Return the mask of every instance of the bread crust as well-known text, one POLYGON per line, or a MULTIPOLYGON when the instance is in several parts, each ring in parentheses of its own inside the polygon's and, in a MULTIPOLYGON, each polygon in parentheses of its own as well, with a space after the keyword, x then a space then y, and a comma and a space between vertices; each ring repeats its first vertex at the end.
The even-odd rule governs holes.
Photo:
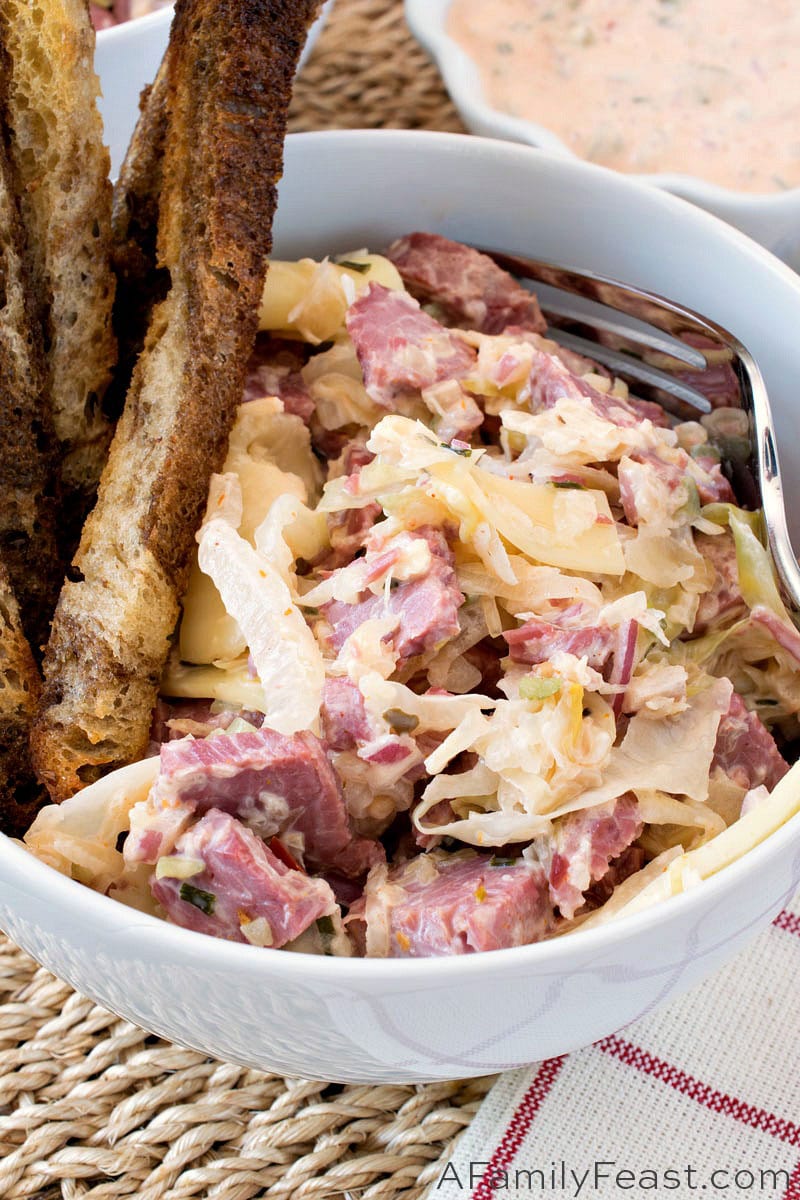
POLYGON ((11 134, 9 148, 16 174, 37 312, 45 332, 47 386, 54 430, 59 441, 63 490, 62 524, 67 555, 74 549, 82 520, 92 503, 113 429, 101 410, 116 352, 110 319, 115 286, 110 264, 110 209, 109 159, 97 105, 99 83, 92 69, 94 33, 85 0, 0 0, 0 40, 7 53, 7 119, 11 134))
POLYGON ((202 517, 210 475, 222 466, 231 425, 242 396, 246 364, 255 340, 258 303, 263 289, 292 79, 306 32, 317 6, 314 0, 177 0, 167 71, 167 123, 158 227, 158 262, 170 275, 169 294, 154 308, 101 483, 97 505, 88 519, 75 562, 82 579, 64 584, 45 660, 45 687, 32 741, 35 765, 55 800, 61 800, 103 773, 141 757, 146 747, 157 688, 176 623, 195 533, 202 517))
POLYGON ((26 239, 18 204, 19 186, 8 151, 9 142, 4 85, 8 77, 7 63, 0 45, 0 482, 0 550, 15 594, 21 609, 24 632, 37 652, 44 645, 63 573, 56 542, 57 497, 53 431, 46 399, 42 328, 36 319, 32 283, 28 267, 26 239))
POLYGON ((163 174, 163 160, 167 121, 168 51, 152 85, 143 90, 140 100, 140 115, 114 188, 112 211, 112 262, 117 281, 113 320, 118 346, 118 361, 106 406, 115 416, 121 411, 136 361, 142 349, 153 307, 166 297, 169 286, 169 272, 156 263, 156 250, 159 206, 163 174))
POLYGON ((0 560, 0 830, 11 836, 22 836, 46 798, 44 790, 36 779, 29 759, 28 734, 39 691, 39 677, 32 653, 23 632, 19 610, 6 569, 0 560))

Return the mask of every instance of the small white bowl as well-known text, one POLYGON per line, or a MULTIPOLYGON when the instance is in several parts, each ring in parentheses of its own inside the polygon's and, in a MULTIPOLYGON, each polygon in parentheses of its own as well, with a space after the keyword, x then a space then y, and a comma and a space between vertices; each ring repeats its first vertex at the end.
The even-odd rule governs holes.
MULTIPOLYGON (((143 88, 152 81, 159 67, 169 36, 174 7, 170 6, 98 32, 96 36, 95 66, 101 85, 100 111, 104 122, 106 142, 110 150, 112 179, 117 176, 138 116, 139 97, 143 88)), ((334 0, 327 0, 309 32, 298 69, 302 68, 331 10, 334 0)))
MULTIPOLYGON (((447 16, 452 0, 405 0, 406 19, 414 35, 437 63, 447 88, 464 122, 473 133, 525 143, 574 159, 579 157, 552 131, 533 122, 512 116, 493 107, 486 98, 478 65, 447 32, 447 16)), ((634 177, 689 200, 720 217, 749 235, 796 269, 800 271, 800 187, 779 193, 759 194, 734 191, 693 176, 674 173, 639 174, 634 177)))
MULTIPOLYGON (((224 1059, 280 1073, 365 1082, 460 1078, 489 1073, 574 1049, 609 1034, 675 997, 730 958, 773 918, 800 881, 800 815, 740 859, 687 892, 639 914, 542 944, 468 956, 408 961, 322 958, 219 941, 131 910, 53 871, 16 843, 0 835, 0 924, 24 949, 79 990, 148 1030, 224 1059)), ((800 439, 797 435, 796 381, 800 373, 800 278, 745 236, 694 206, 615 172, 511 143, 464 136, 406 131, 342 131, 289 137, 274 238, 277 257, 321 256, 364 246, 380 249, 398 235, 418 229, 581 267, 668 295, 727 326, 749 347, 762 368, 773 405, 795 535, 800 531, 800 439)))

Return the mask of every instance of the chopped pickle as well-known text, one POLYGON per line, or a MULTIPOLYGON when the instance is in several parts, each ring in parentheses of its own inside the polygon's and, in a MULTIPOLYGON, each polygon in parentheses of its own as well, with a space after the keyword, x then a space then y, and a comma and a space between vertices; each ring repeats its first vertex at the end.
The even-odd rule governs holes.
POLYGON ((535 675, 530 675, 521 680, 519 687, 520 697, 525 700, 542 700, 554 695, 560 691, 562 686, 562 680, 555 676, 545 678, 535 675))
POLYGON ((179 895, 181 899, 191 904, 207 915, 213 915, 216 902, 216 898, 214 894, 195 887, 187 883, 183 883, 180 888, 179 895))
POLYGON ((416 729, 419 723, 419 719, 412 714, 408 714, 397 708, 392 708, 384 712, 383 716, 394 733, 398 734, 411 733, 416 729))

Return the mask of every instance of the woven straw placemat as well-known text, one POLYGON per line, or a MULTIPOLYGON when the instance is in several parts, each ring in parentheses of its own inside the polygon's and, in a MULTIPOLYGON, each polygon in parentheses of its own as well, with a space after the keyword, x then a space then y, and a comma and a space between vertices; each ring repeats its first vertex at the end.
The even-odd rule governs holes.
POLYGON ((421 1197, 442 1171, 454 1139, 468 1124, 491 1081, 484 1080, 411 1086, 334 1085, 274 1076, 222 1063, 148 1035, 77 994, 4 940, 0 945, 0 1196, 4 1200, 90 1197, 94 1200, 179 1200, 205 1196, 228 1200, 273 1197, 283 1200, 312 1200, 349 1195, 365 1200, 421 1197))
POLYGON ((429 129, 464 132, 464 127, 444 87, 437 68, 412 37, 404 21, 402 0, 338 0, 310 59, 296 84, 289 126, 291 133, 315 129, 376 127, 429 129))
MULTIPOLYGON (((91 1200, 182 1200, 194 1197, 245 1200, 255 1197, 307 1200, 351 1196, 353 1200, 417 1200, 440 1174, 459 1133, 468 1125, 491 1079, 413 1086, 341 1086, 279 1077, 224 1064, 146 1034, 70 990, 0 935, 0 1199, 91 1200)), ((320 128, 382 126, 462 130, 436 70, 407 32, 399 0, 340 0, 297 86, 290 120, 292 131, 320 128)))

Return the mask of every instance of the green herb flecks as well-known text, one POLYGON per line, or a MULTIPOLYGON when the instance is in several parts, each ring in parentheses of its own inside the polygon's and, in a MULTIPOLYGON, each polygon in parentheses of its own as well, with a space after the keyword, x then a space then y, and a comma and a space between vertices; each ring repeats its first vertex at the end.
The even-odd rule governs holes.
POLYGON ((181 899, 191 904, 207 915, 212 915, 215 909, 216 899, 215 895, 204 890, 197 888, 186 882, 181 885, 179 895, 181 899))
POLYGON ((369 272, 372 264, 368 262, 361 262, 345 259, 339 259, 337 265, 344 268, 355 271, 361 274, 369 272))

